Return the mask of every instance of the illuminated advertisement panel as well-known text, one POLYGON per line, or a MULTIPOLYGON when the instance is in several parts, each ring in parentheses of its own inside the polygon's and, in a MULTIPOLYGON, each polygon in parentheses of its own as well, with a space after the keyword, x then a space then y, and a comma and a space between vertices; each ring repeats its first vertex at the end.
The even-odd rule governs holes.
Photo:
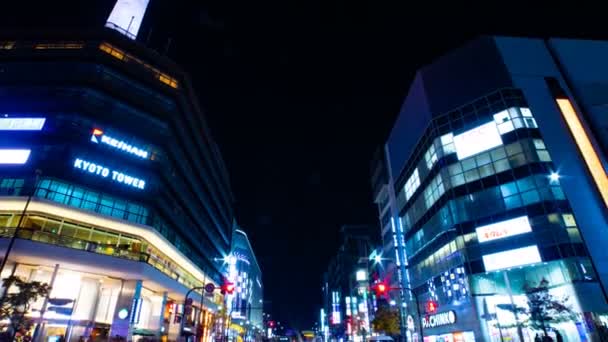
POLYGON ((523 216, 512 219, 478 227, 476 229, 477 236, 480 243, 504 238, 525 233, 533 231, 532 230, 527 216, 523 216))
POLYGON ((107 20, 106 25, 108 27, 116 29, 120 32, 132 39, 136 38, 145 14, 149 1, 150 0, 117 0, 115 5, 107 20))
POLYGON ((0 131, 38 131, 42 130, 46 120, 45 118, 0 118, 0 131))
POLYGON ((7 164, 20 165, 24 164, 28 161, 31 151, 30 149, 0 149, 0 164, 7 164))
POLYGON ((472 156, 503 144, 500 134, 494 121, 482 125, 462 133, 453 137, 457 155, 459 160, 472 156))
POLYGON ((537 246, 535 245, 525 247, 501 252, 485 255, 483 256, 483 260, 486 271, 491 271, 518 266, 526 265, 541 262, 542 260, 537 246))

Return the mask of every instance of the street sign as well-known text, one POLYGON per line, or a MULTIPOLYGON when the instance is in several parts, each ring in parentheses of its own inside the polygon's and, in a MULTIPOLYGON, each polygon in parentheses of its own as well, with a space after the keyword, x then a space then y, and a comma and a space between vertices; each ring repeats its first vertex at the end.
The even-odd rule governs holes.
POLYGON ((205 285, 204 290, 208 293, 213 293, 215 290, 215 285, 213 283, 209 283, 205 285))

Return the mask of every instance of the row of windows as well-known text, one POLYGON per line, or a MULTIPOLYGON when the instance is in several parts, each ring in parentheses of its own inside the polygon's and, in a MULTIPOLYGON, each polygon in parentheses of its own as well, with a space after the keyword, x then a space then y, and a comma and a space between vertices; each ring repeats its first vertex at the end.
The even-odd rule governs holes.
MULTIPOLYGON (((447 168, 441 170, 425 189, 422 197, 413 202, 403 217, 404 228, 406 231, 412 228, 447 190, 488 177, 493 176, 499 173, 533 163, 550 161, 549 155, 541 139, 524 139, 505 146, 500 146, 494 149, 449 165, 447 168)), ((398 206, 402 203, 398 201, 398 206)))
MULTIPOLYGON (((453 133, 449 133, 435 138, 426 151, 423 156, 423 160, 419 161, 417 166, 412 172, 404 186, 403 191, 399 191, 398 198, 404 194, 403 204, 410 200, 420 184, 424 180, 438 160, 445 156, 456 153, 456 147, 454 143, 454 137, 453 133)), ((493 115, 494 121, 496 122, 500 135, 505 134, 519 128, 538 128, 529 109, 524 107, 513 107, 502 111, 493 115)))
POLYGON ((99 45, 99 49, 117 59, 121 60, 125 62, 132 62, 136 63, 152 72, 157 80, 173 88, 178 88, 178 81, 174 78, 160 71, 156 68, 147 63, 146 63, 132 55, 127 53, 120 49, 119 49, 108 43, 104 42, 99 45))
POLYGON ((64 182, 50 179, 43 179, 39 181, 36 192, 36 196, 63 204, 96 212, 101 214, 110 216, 141 224, 147 224, 149 215, 148 209, 142 205, 136 204, 132 202, 121 200, 114 197, 64 182))
MULTIPOLYGON (((551 182, 545 175, 535 175, 486 189, 450 200, 441 208, 417 231, 406 242, 407 255, 411 258, 439 235, 460 223, 477 220, 506 211, 526 206, 543 201, 565 200, 564 195, 559 184, 551 182)), ((401 221, 406 224, 405 216, 401 221)))
POLYGON ((24 185, 24 179, 6 178, 2 178, 0 181, 0 195, 12 195, 16 196, 20 195, 24 185))
MULTIPOLYGON (((169 276, 189 287, 196 286, 202 286, 200 282, 154 246, 140 238, 106 230, 99 227, 95 227, 39 215, 27 215, 20 228, 27 228, 30 234, 23 233, 20 237, 50 244, 102 254, 139 261, 145 261, 169 276)), ((13 214, 1 214, 0 219, 0 227, 6 228, 2 232, 9 228, 15 228, 21 215, 13 214)))
MULTIPOLYGON (((38 187, 36 191, 36 196, 54 201, 63 204, 79 208, 141 224, 148 224, 149 216, 149 212, 147 208, 141 205, 115 198, 111 196, 90 190, 64 182, 48 179, 42 179, 39 183, 38 187)), ((178 235, 163 221, 159 217, 155 217, 151 225, 158 231, 179 250, 196 264, 202 267, 205 263, 200 255, 182 238, 178 235)))

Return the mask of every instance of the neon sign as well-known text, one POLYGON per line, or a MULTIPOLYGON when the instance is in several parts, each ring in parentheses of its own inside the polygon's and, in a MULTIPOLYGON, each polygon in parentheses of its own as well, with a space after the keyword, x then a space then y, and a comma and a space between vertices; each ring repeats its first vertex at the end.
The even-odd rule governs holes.
POLYGON ((522 216, 516 218, 487 225, 478 227, 476 229, 477 236, 480 243, 504 238, 533 231, 532 230, 527 216, 522 216))
POLYGON ((456 313, 452 310, 443 312, 422 317, 422 322, 423 328, 433 328, 447 325, 451 325, 456 323, 456 313))
POLYGON ((115 138, 107 135, 102 130, 98 129, 94 129, 90 140, 94 143, 99 144, 99 143, 107 145, 130 154, 134 155, 143 159, 148 159, 149 155, 148 151, 115 138))
POLYGON ((82 170, 90 174, 94 174, 103 178, 111 178, 112 181, 143 190, 145 187, 146 182, 139 178, 134 177, 122 172, 114 170, 99 164, 88 161, 78 158, 76 158, 73 165, 74 168, 82 170))

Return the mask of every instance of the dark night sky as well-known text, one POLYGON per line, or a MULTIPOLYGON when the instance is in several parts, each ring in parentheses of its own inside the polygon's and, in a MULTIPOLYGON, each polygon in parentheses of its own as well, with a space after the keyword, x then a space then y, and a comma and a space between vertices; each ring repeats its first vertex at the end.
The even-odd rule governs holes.
MULTIPOLYGON (((457 5, 412 6, 408 0, 385 5, 375 1, 359 2, 330 0, 301 2, 283 1, 242 3, 218 0, 201 2, 151 0, 146 26, 153 26, 151 45, 159 48, 170 35, 172 42, 168 55, 190 73, 230 172, 239 222, 249 234, 264 273, 265 298, 273 302, 267 307, 277 319, 302 328, 309 328, 318 315, 322 272, 338 245, 338 230, 341 224, 376 223, 376 214, 371 199, 368 171, 372 150, 386 138, 416 69, 479 34, 504 34, 526 36, 606 37, 605 13, 600 10, 556 5, 533 8, 523 2, 496 2, 497 8, 457 5)), ((61 6, 27 13, 25 21, 3 10, 4 24, 23 26, 28 22, 52 26, 69 17, 70 25, 89 25, 86 16, 99 10, 88 1, 80 1, 76 7, 61 6)), ((31 10, 35 1, 20 1, 13 13, 31 10)), ((100 7, 112 6, 113 0, 98 1, 100 7)))

